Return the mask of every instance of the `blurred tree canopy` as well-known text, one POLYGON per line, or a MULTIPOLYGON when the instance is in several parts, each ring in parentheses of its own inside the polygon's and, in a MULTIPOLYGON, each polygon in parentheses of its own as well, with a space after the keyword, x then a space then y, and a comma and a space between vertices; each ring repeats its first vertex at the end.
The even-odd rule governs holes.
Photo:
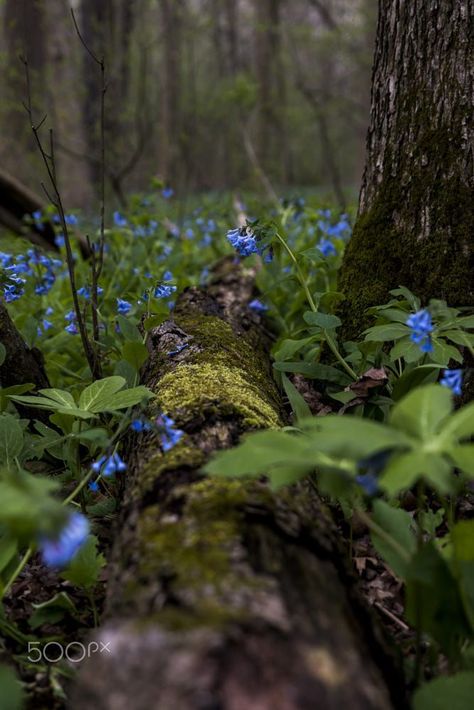
POLYGON ((259 187, 259 175, 265 174, 278 188, 312 185, 331 190, 341 206, 359 184, 364 158, 364 142, 369 111, 370 72, 377 7, 375 0, 130 0, 32 0, 26 3, 15 0, 0 0, 1 51, 0 160, 5 169, 38 190, 40 181, 39 165, 22 102, 25 97, 24 69, 17 56, 27 55, 32 77, 34 104, 38 117, 47 114, 46 126, 54 129, 58 170, 66 203, 91 211, 99 164, 100 73, 75 32, 69 8, 73 7, 84 42, 98 56, 105 56, 107 69, 106 130, 108 188, 122 203, 127 192, 146 189, 154 175, 181 191, 259 187))

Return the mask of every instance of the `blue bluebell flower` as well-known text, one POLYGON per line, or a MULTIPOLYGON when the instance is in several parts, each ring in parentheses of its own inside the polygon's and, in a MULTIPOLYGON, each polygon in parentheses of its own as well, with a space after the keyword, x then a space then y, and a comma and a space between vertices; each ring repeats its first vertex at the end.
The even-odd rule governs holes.
POLYGON ((161 193, 164 199, 168 200, 169 199, 174 195, 174 190, 170 187, 166 187, 164 188, 163 188, 161 193))
POLYGON ((116 299, 117 303, 117 312, 121 315, 126 315, 130 312, 132 308, 132 304, 127 301, 123 299, 118 298, 116 299))
POLYGON ((64 317, 67 322, 71 322, 75 320, 76 320, 76 314, 74 310, 70 310, 72 311, 67 312, 64 317))
POLYGON ((49 316, 53 314, 54 313, 54 309, 50 306, 46 309, 45 314, 47 316, 49 316))
POLYGON ((41 210, 37 210, 32 213, 32 218, 36 221, 41 221, 43 216, 41 210))
POLYGON ((154 290, 154 296, 157 298, 167 298, 173 294, 177 289, 177 287, 172 285, 161 284, 156 286, 154 290))
POLYGON ((171 418, 164 414, 161 414, 156 420, 156 424, 159 430, 161 446, 164 452, 166 452, 173 448, 181 439, 184 434, 182 430, 175 428, 175 421, 171 418))
POLYGON ((65 331, 72 335, 77 335, 79 332, 78 328, 75 322, 71 322, 68 326, 65 327, 65 331))
POLYGON ((90 527, 87 518, 79 512, 72 512, 66 524, 60 532, 57 537, 44 537, 39 540, 39 546, 42 556, 44 564, 50 567, 64 567, 71 561, 88 538, 90 527))
POLYGON ((330 240, 323 237, 319 242, 316 248, 321 252, 324 257, 334 256, 338 253, 334 245, 330 240))
POLYGON ((170 351, 169 350, 167 354, 170 358, 178 354, 188 347, 190 347, 189 346, 188 342, 183 344, 179 345, 174 349, 170 351))
POLYGON ((227 233, 227 238, 230 243, 236 250, 240 256, 248 256, 252 254, 257 254, 261 253, 257 244, 256 237, 250 228, 246 227, 231 229, 227 233))
POLYGON ((163 278, 164 279, 162 280, 167 281, 173 280, 173 275, 171 271, 169 270, 168 270, 164 273, 163 278))
POLYGON ((212 243, 212 238, 210 234, 206 232, 203 236, 202 240, 201 241, 201 245, 205 247, 210 246, 212 243))
POLYGON ((10 303, 19 299, 25 292, 23 286, 26 281, 22 278, 11 274, 8 278, 7 283, 3 287, 4 298, 6 303, 10 303))
POLYGON ((443 372, 443 376, 441 380, 440 379, 440 384, 452 390, 453 394, 458 395, 458 396, 462 394, 463 370, 461 369, 445 369, 443 372))
POLYGON ((263 313, 267 311, 268 310, 268 306, 266 305, 261 301, 257 298, 254 298, 249 304, 249 308, 258 313, 263 313))
POLYGON ((70 226, 74 226, 78 224, 78 217, 73 214, 67 214, 69 215, 65 215, 65 220, 66 224, 70 226))
POLYGON ((63 234, 59 234, 55 236, 54 241, 57 247, 60 248, 64 247, 65 245, 65 238, 63 234))
POLYGON ((128 223, 126 218, 120 213, 120 212, 116 211, 113 213, 113 217, 114 223, 117 227, 122 228, 126 227, 128 223))
POLYGON ((434 349, 431 340, 431 334, 434 329, 430 312, 426 309, 423 309, 410 315, 406 321, 406 325, 411 329, 410 340, 420 346, 420 350, 425 353, 429 353, 434 349))
POLYGON ((94 493, 99 491, 99 484, 97 480, 93 480, 95 481, 90 481, 88 485, 89 490, 94 493))
POLYGON ((102 473, 103 476, 107 477, 111 476, 117 472, 122 472, 126 470, 127 466, 118 453, 115 453, 108 457, 104 455, 94 462, 91 467, 94 473, 102 473))
POLYGON ((45 319, 43 319, 42 324, 43 329, 46 331, 50 329, 53 325, 49 320, 45 319))
POLYGON ((142 418, 135 418, 130 425, 131 430, 138 433, 151 430, 151 424, 146 420, 142 418))
POLYGON ((379 489, 378 481, 376 476, 372 473, 367 473, 365 474, 360 474, 355 477, 356 482, 363 488, 365 492, 368 496, 372 496, 376 495, 379 489))
POLYGON ((195 235, 194 234, 194 230, 190 227, 185 230, 185 235, 186 239, 193 239, 195 235))

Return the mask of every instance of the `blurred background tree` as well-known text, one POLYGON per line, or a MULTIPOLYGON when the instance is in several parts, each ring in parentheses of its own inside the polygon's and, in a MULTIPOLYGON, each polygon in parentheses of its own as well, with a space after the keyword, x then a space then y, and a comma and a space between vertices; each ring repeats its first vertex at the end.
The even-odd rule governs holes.
POLYGON ((147 190, 151 176, 157 176, 180 192, 241 188, 261 189, 263 175, 278 189, 311 187, 329 192, 342 208, 356 196, 363 167, 365 135, 369 114, 370 73, 377 9, 377 0, 128 0, 0 0, 0 91, 0 160, 3 168, 39 191, 41 173, 22 103, 25 97, 23 69, 17 55, 27 54, 33 80, 33 97, 38 116, 45 112, 56 136, 58 171, 67 205, 93 211, 99 170, 100 73, 75 33, 69 9, 74 8, 84 40, 97 56, 105 55, 108 74, 106 101, 107 189, 123 204, 129 192, 147 190))

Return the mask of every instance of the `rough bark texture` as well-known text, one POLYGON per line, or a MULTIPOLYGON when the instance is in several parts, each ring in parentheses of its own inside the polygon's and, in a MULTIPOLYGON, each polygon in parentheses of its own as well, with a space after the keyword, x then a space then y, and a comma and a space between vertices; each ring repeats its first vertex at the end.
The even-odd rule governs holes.
POLYGON ((151 412, 164 410, 171 414, 187 436, 165 456, 160 452, 154 435, 144 435, 132 452, 129 467, 133 473, 127 484, 121 524, 113 553, 105 624, 95 638, 111 648, 82 667, 71 706, 78 709, 139 710, 287 710, 382 709, 393 707, 387 687, 387 660, 375 638, 375 627, 357 600, 354 584, 337 549, 332 521, 320 501, 304 486, 275 495, 264 483, 204 478, 198 470, 211 451, 234 444, 245 430, 278 425, 283 421, 278 393, 272 379, 258 319, 246 306, 253 294, 253 272, 227 273, 206 293, 193 289, 181 296, 173 319, 150 333, 150 358, 143 379, 157 394, 151 412), (187 347, 171 359, 164 354, 184 343, 187 347))
POLYGON ((473 145, 474 57, 472 50, 474 35, 474 4, 469 0, 412 0, 408 2, 379 0, 379 15, 372 85, 372 103, 365 172, 361 191, 358 220, 341 269, 340 288, 347 298, 343 311, 346 337, 355 337, 365 324, 364 312, 367 307, 386 301, 389 289, 401 284, 408 286, 426 302, 431 296, 446 299, 451 306, 474 305, 474 198, 473 145))
MULTIPOLYGON (((36 348, 29 349, 13 323, 5 306, 0 301, 0 341, 6 350, 5 358, 0 367, 0 387, 4 388, 27 383, 33 383, 37 389, 49 388, 49 382, 44 367, 42 355, 36 348)), ((44 418, 40 409, 17 406, 25 418, 38 419, 44 418)))

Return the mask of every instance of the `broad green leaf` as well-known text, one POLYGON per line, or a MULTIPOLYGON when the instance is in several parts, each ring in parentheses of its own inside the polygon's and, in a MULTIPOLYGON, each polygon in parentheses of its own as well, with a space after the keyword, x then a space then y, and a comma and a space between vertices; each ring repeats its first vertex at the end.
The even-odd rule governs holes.
POLYGON ((394 401, 398 401, 409 392, 417 387, 430 382, 435 382, 442 367, 440 365, 428 364, 416 367, 410 370, 408 368, 395 383, 393 389, 392 396, 394 401))
POLYGON ((21 385, 15 385, 10 387, 4 388, 0 388, 0 410, 3 411, 6 409, 9 403, 9 399, 10 395, 21 395, 26 392, 34 388, 34 383, 25 383, 21 385))
POLYGON ((324 330, 332 330, 338 328, 342 323, 340 319, 336 316, 329 314, 310 311, 305 312, 303 317, 306 323, 312 326, 316 326, 324 330))
POLYGON ((451 416, 442 429, 441 434, 442 441, 446 444, 451 441, 463 439, 474 435, 474 401, 458 410, 451 416))
POLYGON ((314 341, 313 336, 297 340, 290 339, 286 339, 281 342, 277 348, 274 353, 274 357, 276 361, 283 361, 291 357, 307 345, 314 341))
POLYGON ((267 472, 272 466, 297 463, 306 466, 309 472, 314 467, 315 463, 308 458, 308 442, 306 437, 292 435, 279 431, 264 431, 248 436, 238 447, 216 454, 204 468, 205 472, 210 475, 229 477, 234 477, 256 475, 267 472))
POLYGON ((30 627, 35 629, 46 623, 54 624, 62 620, 67 613, 73 616, 77 615, 77 608, 72 600, 66 592, 59 592, 51 598, 44 602, 38 604, 32 603, 34 610, 28 620, 30 627))
POLYGON ((466 614, 470 620, 472 628, 474 628, 474 520, 459 521, 453 528, 451 532, 451 539, 453 547, 454 556, 453 563, 453 571, 459 582, 461 595, 463 602, 466 614))
POLYGON ((373 508, 372 520, 388 535, 392 542, 387 538, 372 531, 371 536, 375 548, 391 568, 400 578, 404 579, 412 556, 416 549, 416 539, 413 520, 407 512, 401 509, 394 508, 381 500, 375 500, 373 508))
POLYGON ((122 334, 126 341, 142 343, 143 338, 137 326, 130 322, 128 319, 121 315, 117 315, 117 321, 120 329, 120 333, 122 334))
POLYGON ((3 571, 10 563, 17 554, 18 550, 18 540, 14 538, 9 536, 3 535, 0 539, 0 575, 3 571))
POLYGON ((287 378, 285 374, 282 374, 282 383, 286 394, 289 400, 292 409, 297 419, 301 419, 306 417, 311 416, 311 410, 303 397, 291 381, 287 378))
POLYGON ((392 322, 403 323, 406 327, 406 322, 410 314, 400 309, 394 308, 387 308, 380 312, 383 317, 392 322))
POLYGON ((423 441, 430 439, 450 413, 452 409, 452 397, 449 389, 435 384, 418 387, 394 405, 389 418, 390 424, 400 430, 423 441))
POLYGON ((298 426, 307 433, 313 450, 357 461, 381 450, 411 448, 413 441, 403 433, 380 423, 353 416, 328 415, 324 417, 315 417, 298 422, 298 426))
POLYGON ((149 353, 147 347, 142 342, 138 342, 125 342, 122 349, 122 353, 125 360, 129 363, 138 371, 143 364, 149 357, 149 353))
POLYGON ((60 405, 64 408, 76 408, 76 403, 74 399, 70 393, 66 391, 58 389, 40 389, 39 393, 52 400, 60 405))
POLYGON ((430 356, 432 360, 441 365, 447 366, 451 359, 461 363, 463 362, 463 357, 458 349, 439 338, 433 338, 432 342, 433 346, 433 350, 430 356))
POLYGON ((105 558, 97 549, 97 539, 94 535, 90 535, 86 542, 79 550, 72 560, 67 569, 62 572, 61 576, 77 586, 89 589, 98 582, 100 571, 105 564, 105 558))
POLYGON ((46 397, 37 396, 9 395, 10 399, 21 404, 31 405, 40 409, 52 410, 58 409, 62 406, 59 403, 53 400, 46 397))
POLYGON ((2 414, 0 417, 0 463, 10 464, 20 453, 23 447, 23 443, 24 437, 22 428, 17 418, 10 414, 2 414))
POLYGON ((317 363, 293 362, 278 362, 273 365, 276 370, 286 372, 294 372, 299 373, 310 379, 324 380, 342 385, 350 384, 352 380, 347 374, 333 367, 317 363))
POLYGON ((455 446, 449 449, 448 454, 453 461, 455 466, 460 469, 469 476, 474 477, 474 444, 465 444, 461 445, 455 446))
POLYGON ((452 491, 455 482, 451 475, 451 466, 440 455, 417 450, 395 456, 390 460, 383 474, 380 478, 380 484, 389 496, 396 496, 399 492, 411 488, 422 476, 434 488, 440 493, 445 494, 452 491))
POLYGON ((450 677, 439 677, 422 686, 415 692, 413 700, 413 710, 472 710, 474 694, 474 672, 466 671, 462 671, 450 677))
POLYGON ((126 383, 122 377, 116 376, 111 376, 94 382, 83 390, 79 399, 79 408, 85 410, 92 412, 99 412, 104 411, 102 408, 102 401, 108 400, 114 393, 123 388, 126 383))
POLYGON ((474 334, 469 334, 459 329, 455 330, 442 331, 443 337, 447 338, 453 342, 459 345, 464 346, 474 346, 474 334))
POLYGON ((409 623, 415 626, 418 622, 422 630, 432 636, 441 646, 444 652, 450 657, 455 657, 459 652, 459 643, 461 638, 469 636, 470 630, 458 584, 447 562, 440 553, 434 542, 430 541, 415 552, 406 574, 406 613, 409 623))
POLYGON ((0 686, 1 710, 21 710, 24 706, 24 693, 21 685, 12 667, 1 664, 0 667, 0 686))
POLYGON ((395 323, 391 323, 389 324, 374 326, 364 331, 365 339, 367 341, 377 341, 375 342, 393 341, 406 336, 409 331, 406 325, 395 323))
POLYGON ((114 368, 114 374, 123 377, 126 381, 128 387, 132 387, 135 383, 137 374, 136 370, 130 363, 125 360, 119 360, 116 364, 114 368))
POLYGON ((108 412, 112 412, 134 406, 154 396, 150 390, 144 386, 139 386, 134 388, 123 390, 101 400, 94 409, 95 413, 108 412))
POLYGON ((407 363, 413 363, 419 361, 423 355, 418 344, 412 342, 409 337, 405 337, 397 342, 390 352, 390 358, 392 362, 402 357, 407 363))

